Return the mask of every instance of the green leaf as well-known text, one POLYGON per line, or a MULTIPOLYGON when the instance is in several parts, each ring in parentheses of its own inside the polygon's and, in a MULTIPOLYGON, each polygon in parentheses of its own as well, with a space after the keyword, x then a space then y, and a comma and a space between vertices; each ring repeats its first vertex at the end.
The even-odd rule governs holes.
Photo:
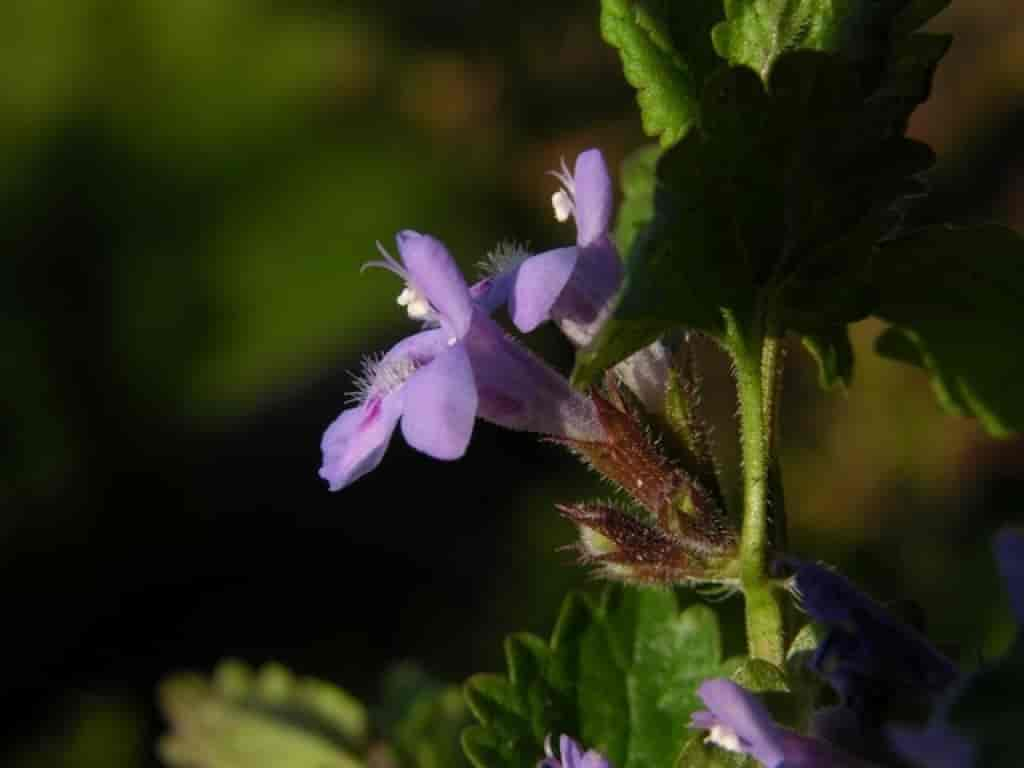
POLYGON ((614 240, 620 253, 628 253, 637 235, 653 218, 657 163, 662 151, 658 144, 641 146, 629 154, 623 162, 620 174, 622 193, 622 200, 616 217, 614 240))
POLYGON ((936 227, 884 244, 876 266, 879 300, 878 315, 894 325, 879 338, 875 349, 882 355, 923 366, 930 373, 938 399, 946 410, 974 417, 992 435, 1005 436, 1024 428, 1024 398, 1019 397, 1015 383, 1024 380, 1024 358, 1014 352, 1021 342, 1020 309, 1024 300, 1024 238, 1011 230, 993 225, 964 228, 936 227))
POLYGON ((840 384, 845 387, 849 387, 852 381, 854 362, 853 350, 846 324, 840 324, 832 327, 820 333, 805 334, 802 338, 803 347, 808 351, 818 364, 819 382, 823 389, 830 390, 840 384))
POLYGON ((748 66, 766 79, 776 59, 787 51, 795 49, 836 50, 841 39, 841 22, 847 2, 831 0, 725 0, 726 20, 715 26, 712 36, 715 50, 731 64, 748 66))
POLYGON ((356 768, 364 764, 352 752, 364 749, 367 737, 367 721, 364 709, 343 691, 325 682, 309 678, 297 678, 280 665, 268 664, 255 673, 241 662, 229 661, 221 663, 211 681, 189 673, 167 679, 160 685, 160 705, 172 728, 158 747, 163 761, 173 768, 356 768))
POLYGON ((375 722, 381 734, 390 744, 402 768, 462 768, 468 764, 461 746, 461 731, 470 724, 471 718, 461 688, 457 686, 442 685, 413 663, 405 662, 390 669, 384 680, 382 704, 375 722))
POLYGON ((545 736, 567 734, 607 756, 617 768, 674 764, 682 748, 690 715, 699 705, 695 692, 701 681, 716 674, 721 662, 721 644, 716 616, 706 606, 694 605, 680 615, 674 595, 668 591, 611 587, 598 600, 576 594, 568 597, 550 643, 528 635, 515 635, 506 642, 509 678, 485 675, 472 677, 466 687, 467 700, 480 725, 466 730, 462 742, 472 763, 479 768, 523 768, 535 766, 542 754, 545 736))
POLYGON ((680 140, 696 122, 698 101, 704 78, 711 67, 709 29, 721 13, 714 2, 695 3, 693 9, 663 0, 601 0, 601 31, 605 40, 619 50, 626 79, 636 90, 645 132, 659 138, 662 146, 669 146, 680 140))
POLYGON ((653 220, 632 239, 626 258, 624 281, 614 310, 594 340, 578 352, 573 379, 580 386, 594 381, 602 371, 669 330, 684 326, 720 336, 723 309, 747 319, 757 306, 771 307, 782 330, 797 332, 818 360, 824 385, 851 379, 853 360, 845 325, 871 315, 878 301, 873 271, 879 244, 899 233, 904 207, 924 190, 918 176, 935 161, 929 147, 902 136, 909 113, 927 94, 935 64, 945 50, 946 39, 914 34, 886 61, 874 90, 865 93, 862 77, 850 62, 835 54, 803 50, 785 54, 776 61, 766 84, 748 67, 722 69, 709 78, 702 97, 700 126, 660 156, 655 171, 653 220))

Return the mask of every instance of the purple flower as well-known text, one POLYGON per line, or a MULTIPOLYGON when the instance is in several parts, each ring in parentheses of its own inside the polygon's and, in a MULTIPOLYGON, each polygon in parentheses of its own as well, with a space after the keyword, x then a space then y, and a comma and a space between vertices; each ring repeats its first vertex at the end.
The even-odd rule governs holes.
POLYGON ((368 363, 361 379, 357 405, 342 412, 322 438, 323 465, 319 473, 335 491, 355 481, 378 465, 400 420, 405 440, 413 447, 437 459, 452 460, 464 455, 477 416, 512 429, 538 432, 576 440, 603 440, 604 436, 591 401, 573 390, 565 379, 515 342, 511 341, 472 298, 468 288, 447 249, 436 239, 406 230, 397 236, 401 264, 382 250, 385 259, 368 265, 384 267, 402 277, 407 284, 397 299, 412 318, 426 322, 428 329, 402 340, 378 361, 368 363))
POLYGON ((761 702, 751 693, 730 680, 716 677, 702 683, 697 692, 707 708, 692 715, 691 728, 708 730, 707 742, 732 752, 748 755, 760 762, 766 768, 850 768, 866 768, 867 764, 837 750, 822 742, 801 735, 779 726, 775 723, 761 702))
POLYGON ((918 765, 924 768, 969 768, 974 765, 975 753, 973 745, 960 733, 941 719, 938 719, 923 730, 899 727, 888 728, 889 739, 896 751, 914 765, 918 765))
POLYGON ((594 750, 583 751, 582 747, 575 741, 567 735, 561 735, 559 742, 559 749, 560 757, 556 757, 552 750, 550 736, 545 741, 545 750, 546 758, 538 763, 538 768, 613 768, 611 762, 594 750))
MULTIPOLYGON (((1013 707, 1013 687, 1000 663, 984 667, 963 679, 942 698, 929 724, 923 729, 898 726, 887 729, 890 741, 898 753, 914 765, 930 768, 972 768, 985 749, 979 749, 969 736, 985 736, 974 731, 988 727, 1004 730, 1007 726, 995 717, 992 724, 985 723, 986 718, 977 714, 967 718, 968 733, 957 726, 965 723, 954 723, 958 703, 966 697, 971 697, 972 689, 1005 690, 1007 695, 1006 707, 1013 707)), ((1010 599, 1010 603, 1017 625, 1017 644, 1021 643, 1024 636, 1024 534, 1019 529, 1004 528, 995 535, 993 546, 1000 572, 1010 599)), ((1002 740, 1018 751, 1019 734, 1015 731, 1001 734, 1002 740)), ((985 755, 985 764, 1002 764, 996 755, 985 755)), ((977 742, 984 744, 984 737, 977 742)))
POLYGON ((846 702, 861 708, 868 696, 887 696, 900 691, 939 694, 957 678, 957 667, 938 651, 918 632, 894 617, 837 573, 821 565, 789 560, 788 564, 795 569, 794 587, 803 607, 811 617, 828 628, 828 633, 811 660, 812 668, 827 679, 846 702))
POLYGON ((612 182, 600 150, 590 149, 577 156, 573 174, 563 163, 562 170, 553 173, 563 186, 551 198, 557 219, 564 222, 571 216, 576 220, 577 245, 547 251, 515 262, 504 271, 480 284, 478 299, 487 306, 497 306, 507 298, 512 321, 522 332, 530 332, 549 319, 553 319, 574 344, 583 346, 592 338, 603 319, 607 306, 621 283, 623 272, 619 256, 608 234, 612 211, 612 182))

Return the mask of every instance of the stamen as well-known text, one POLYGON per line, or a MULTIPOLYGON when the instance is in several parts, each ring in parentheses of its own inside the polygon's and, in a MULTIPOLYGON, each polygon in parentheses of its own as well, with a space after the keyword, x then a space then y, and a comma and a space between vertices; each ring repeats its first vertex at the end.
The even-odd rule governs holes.
POLYGON ((704 741, 708 743, 716 745, 730 752, 741 753, 744 751, 739 737, 737 733, 731 729, 721 724, 716 724, 711 727, 707 736, 704 741))
POLYGON ((564 222, 568 220, 573 211, 573 202, 565 190, 561 189, 553 194, 551 200, 556 220, 560 222, 564 222))
POLYGON ((575 209, 575 186, 574 179, 567 166, 564 157, 561 160, 561 171, 549 171, 548 173, 558 179, 562 188, 553 194, 551 198, 556 220, 563 222, 567 221, 570 215, 574 215, 575 209))

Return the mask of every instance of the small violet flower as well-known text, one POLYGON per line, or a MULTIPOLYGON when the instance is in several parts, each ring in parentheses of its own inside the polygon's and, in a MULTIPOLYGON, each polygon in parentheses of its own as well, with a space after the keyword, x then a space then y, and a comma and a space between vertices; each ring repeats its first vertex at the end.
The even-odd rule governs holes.
POLYGON ((480 301, 490 307, 508 301, 510 317, 522 332, 530 332, 549 319, 553 320, 574 344, 581 347, 593 337, 604 318, 604 311, 619 287, 623 274, 621 261, 608 233, 612 212, 612 182, 602 153, 597 149, 590 149, 578 155, 572 174, 563 162, 561 171, 552 172, 562 185, 552 198, 556 219, 564 222, 571 216, 576 220, 577 244, 513 260, 506 269, 474 287, 480 301))
POLYGON ((366 364, 356 405, 343 411, 325 432, 322 441, 323 463, 320 474, 335 491, 353 482, 378 466, 399 420, 407 443, 432 457, 449 461, 464 455, 477 416, 509 428, 586 441, 605 439, 591 401, 572 389, 564 378, 506 335, 475 301, 445 246, 432 237, 405 230, 396 237, 401 263, 384 252, 384 261, 370 262, 398 274, 407 283, 397 299, 412 318, 423 321, 428 328, 395 344, 380 360, 366 364))
POLYGON ((691 728, 708 730, 705 741, 732 752, 750 756, 768 768, 870 768, 868 764, 831 747, 827 744, 778 726, 773 720, 761 702, 750 692, 728 679, 715 677, 702 683, 697 692, 707 708, 692 715, 691 728))
MULTIPOLYGON (((963 679, 942 698, 931 720, 925 728, 889 727, 888 734, 891 742, 898 753, 913 765, 930 768, 971 768, 979 762, 979 750, 963 731, 950 722, 950 716, 960 698, 975 685, 985 683, 978 678, 986 676, 999 681, 995 686, 1007 685, 1001 677, 1003 673, 998 662, 991 666, 983 668, 963 679)), ((1004 528, 996 536, 992 545, 1017 626, 1016 643, 1021 644, 1024 640, 1024 532, 1018 529, 1004 528)), ((1016 733, 1008 735, 1007 742, 1016 743, 1020 737, 1016 733)), ((995 763, 991 755, 984 764, 995 763)))
POLYGON ((613 768, 612 763, 593 749, 585 752, 579 744, 567 735, 562 735, 559 740, 559 757, 553 753, 550 736, 545 740, 545 748, 546 758, 539 762, 537 768, 613 768))
POLYGON ((886 695, 900 691, 918 692, 930 695, 941 693, 957 678, 958 670, 954 663, 938 651, 917 631, 891 615, 873 600, 859 591, 845 578, 824 566, 790 559, 786 563, 794 569, 793 586, 804 610, 815 620, 828 628, 828 634, 811 659, 811 667, 829 681, 845 702, 858 708, 865 704, 867 699, 880 693, 886 695))

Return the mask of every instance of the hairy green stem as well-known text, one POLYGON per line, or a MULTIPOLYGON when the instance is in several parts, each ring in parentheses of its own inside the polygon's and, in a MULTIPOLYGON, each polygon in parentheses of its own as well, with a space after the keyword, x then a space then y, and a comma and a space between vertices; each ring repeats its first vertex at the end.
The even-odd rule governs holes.
POLYGON ((767 572, 768 556, 771 546, 768 499, 769 473, 772 462, 771 451, 773 440, 770 435, 773 428, 779 340, 761 316, 756 315, 751 328, 743 328, 732 313, 726 313, 728 344, 734 361, 740 412, 741 443, 743 482, 743 514, 740 552, 742 585, 746 603, 746 621, 750 656, 781 665, 784 660, 784 611, 782 596, 767 572))

